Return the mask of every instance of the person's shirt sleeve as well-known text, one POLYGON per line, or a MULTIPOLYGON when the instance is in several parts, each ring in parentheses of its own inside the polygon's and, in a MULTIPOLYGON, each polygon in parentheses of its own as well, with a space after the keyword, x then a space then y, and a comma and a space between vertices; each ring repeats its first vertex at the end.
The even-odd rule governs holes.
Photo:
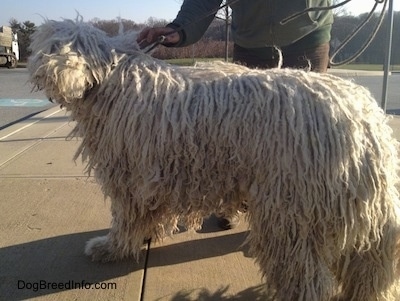
POLYGON ((180 43, 170 46, 178 47, 182 47, 190 45, 200 40, 213 20, 218 9, 222 2, 222 0, 185 0, 183 3, 177 16, 173 22, 167 25, 167 27, 173 28, 178 31, 180 38, 180 43))

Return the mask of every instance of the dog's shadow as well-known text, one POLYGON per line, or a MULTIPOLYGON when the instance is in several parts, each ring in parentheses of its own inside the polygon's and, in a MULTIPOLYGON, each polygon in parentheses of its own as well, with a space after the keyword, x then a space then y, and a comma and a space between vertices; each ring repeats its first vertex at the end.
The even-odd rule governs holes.
POLYGON ((153 260, 145 268, 146 252, 142 252, 139 262, 131 258, 122 261, 109 263, 101 263, 93 262, 82 253, 86 241, 93 237, 107 235, 108 229, 103 230, 64 235, 0 248, 0 300, 19 300, 33 298, 69 290, 69 287, 33 290, 33 288, 27 289, 27 285, 40 282, 53 283, 96 283, 109 282, 113 279, 147 268, 166 265, 171 265, 207 257, 215 257, 232 252, 236 252, 245 238, 247 232, 233 233, 221 236, 183 242, 163 247, 162 242, 151 255, 157 257, 162 256, 163 260, 153 260), (172 252, 181 256, 171 256, 167 261, 160 251, 164 254, 172 252), (187 250, 204 250, 195 252, 187 252, 187 250), (204 244, 208 245, 207 249, 201 248, 204 244))
POLYGON ((32 298, 55 293, 70 289, 69 285, 73 285, 73 283, 93 283, 102 282, 125 275, 143 268, 143 263, 138 263, 134 260, 125 260, 120 262, 104 264, 93 262, 83 254, 83 248, 86 241, 93 237, 104 235, 109 231, 108 230, 94 231, 58 236, 16 245, 0 248, 0 300, 19 300, 32 298), (41 283, 60 283, 70 283, 63 288, 42 289, 41 287, 33 287, 41 283))
MULTIPOLYGON (((229 295, 229 286, 221 287, 214 291, 209 290, 205 288, 190 290, 183 290, 178 292, 172 296, 168 296, 168 301, 194 301, 192 300, 201 301, 242 301, 246 300, 259 301, 270 301, 275 300, 275 291, 269 290, 262 284, 256 286, 250 287, 243 290, 234 295, 229 295)), ((162 299, 157 299, 157 301, 165 300, 167 298, 160 298, 162 299)))

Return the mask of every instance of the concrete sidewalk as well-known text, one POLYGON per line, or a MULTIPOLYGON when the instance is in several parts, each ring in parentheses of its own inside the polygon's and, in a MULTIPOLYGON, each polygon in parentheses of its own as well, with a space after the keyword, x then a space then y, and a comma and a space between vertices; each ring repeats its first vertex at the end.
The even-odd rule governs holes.
MULTIPOLYGON (((235 230, 219 232, 213 219, 207 220, 202 232, 182 232, 160 244, 153 244, 145 250, 139 263, 132 260, 116 263, 105 264, 93 263, 83 253, 84 244, 90 238, 107 233, 110 222, 109 201, 105 201, 99 188, 93 179, 84 175, 84 165, 72 162, 73 155, 80 142, 76 139, 67 141, 65 137, 73 127, 62 109, 54 108, 0 131, 0 300, 19 300, 23 299, 52 300, 204 300, 267 300, 270 295, 263 290, 260 274, 252 259, 247 256, 246 248, 240 247, 246 235, 247 228, 244 222, 235 230), (87 283, 99 283, 91 286, 87 283)), ((400 118, 394 117, 391 122, 396 136, 400 139, 400 118)))
MULTIPOLYGON (((377 71, 361 70, 348 69, 336 68, 329 68, 327 72, 334 75, 342 77, 348 77, 355 78, 361 76, 383 76, 385 72, 381 71, 377 71)), ((393 72, 389 72, 389 76, 391 73, 393 72)))
POLYGON ((76 139, 66 141, 66 137, 73 127, 63 110, 53 108, 0 131, 0 300, 19 300, 23 299, 58 300, 197 300, 200 296, 206 300, 229 298, 236 300, 255 300, 262 293, 260 275, 256 266, 240 247, 244 240, 247 229, 245 223, 233 231, 219 231, 212 220, 207 221, 201 233, 183 232, 145 250, 139 264, 133 260, 109 264, 92 263, 83 253, 84 244, 90 238, 107 233, 111 218, 109 201, 104 199, 98 185, 84 174, 84 166, 79 162, 75 163, 71 160, 80 142, 76 139), (99 283, 102 289, 87 285, 88 289, 78 289, 86 283, 99 283))

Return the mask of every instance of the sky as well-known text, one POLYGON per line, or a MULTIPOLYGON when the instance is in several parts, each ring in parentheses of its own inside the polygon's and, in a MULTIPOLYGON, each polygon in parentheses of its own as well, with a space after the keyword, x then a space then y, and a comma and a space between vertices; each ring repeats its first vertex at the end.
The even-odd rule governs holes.
MULTIPOLYGON (((74 19, 77 15, 76 10, 81 14, 86 21, 96 18, 103 20, 111 20, 119 17, 135 21, 137 23, 143 23, 150 17, 172 21, 179 10, 182 0, 146 0, 142 1, 134 0, 66 0, 62 1, 56 0, 1 0, 0 15, 0 26, 5 25, 9 25, 10 18, 15 18, 18 22, 30 21, 39 26, 43 21, 43 17, 56 20, 67 19, 74 19)), ((370 11, 373 5, 375 0, 353 0, 344 7, 350 14, 357 15, 361 13, 370 11)), ((400 0, 392 0, 394 4, 394 11, 400 10, 400 0)), ((241 0, 245 2, 250 0, 241 0)))

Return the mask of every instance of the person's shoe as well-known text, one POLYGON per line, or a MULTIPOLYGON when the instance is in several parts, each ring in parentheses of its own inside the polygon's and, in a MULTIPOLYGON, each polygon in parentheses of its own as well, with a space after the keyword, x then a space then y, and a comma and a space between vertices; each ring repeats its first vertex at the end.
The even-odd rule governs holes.
POLYGON ((237 212, 237 213, 231 216, 227 217, 218 217, 218 222, 217 220, 218 227, 224 230, 228 230, 236 228, 239 225, 240 221, 240 212, 237 212))

